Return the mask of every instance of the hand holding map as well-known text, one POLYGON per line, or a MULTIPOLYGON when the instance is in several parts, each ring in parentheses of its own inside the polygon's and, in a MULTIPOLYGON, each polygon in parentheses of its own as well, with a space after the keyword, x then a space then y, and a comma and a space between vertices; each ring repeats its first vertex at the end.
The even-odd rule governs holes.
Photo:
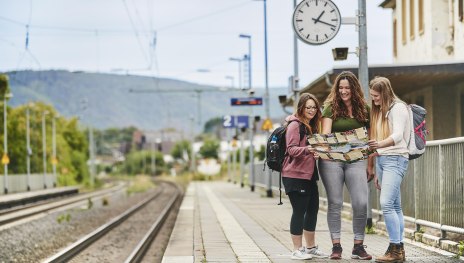
POLYGON ((348 162, 353 162, 358 160, 365 159, 373 152, 369 149, 368 140, 369 140, 366 127, 362 127, 357 129, 339 133, 323 134, 315 134, 308 137, 308 141, 311 146, 318 154, 321 159, 348 162))

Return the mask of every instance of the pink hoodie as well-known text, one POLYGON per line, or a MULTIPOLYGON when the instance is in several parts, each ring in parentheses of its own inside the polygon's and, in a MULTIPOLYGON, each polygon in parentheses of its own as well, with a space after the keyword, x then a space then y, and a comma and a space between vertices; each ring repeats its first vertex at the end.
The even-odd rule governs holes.
POLYGON ((283 177, 303 179, 311 180, 314 171, 315 161, 314 157, 309 151, 306 144, 307 140, 307 136, 304 136, 300 141, 300 121, 293 115, 291 115, 286 118, 286 122, 293 121, 287 126, 286 139, 287 148, 286 146, 287 155, 285 157, 283 164, 282 175, 283 177))

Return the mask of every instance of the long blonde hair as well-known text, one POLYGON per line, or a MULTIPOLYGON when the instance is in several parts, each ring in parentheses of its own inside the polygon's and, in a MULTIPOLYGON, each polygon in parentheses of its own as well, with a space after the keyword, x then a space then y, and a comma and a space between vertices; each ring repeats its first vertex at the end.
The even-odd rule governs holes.
POLYGON ((320 129, 320 127, 321 119, 322 115, 319 102, 316 97, 312 94, 308 93, 302 93, 300 96, 295 114, 295 115, 299 120, 299 121, 305 125, 310 134, 318 133, 320 129), (314 117, 310 120, 305 117, 305 112, 306 102, 309 100, 313 100, 317 108, 317 112, 314 117))
POLYGON ((382 140, 390 136, 391 131, 390 131, 388 118, 387 113, 391 108, 396 101, 401 102, 401 101, 396 95, 393 90, 389 79, 382 77, 378 76, 371 80, 369 85, 370 89, 379 93, 381 101, 380 105, 375 105, 372 101, 371 117, 371 121, 370 138, 378 140, 382 140), (378 132, 377 127, 380 126, 380 130, 378 132))

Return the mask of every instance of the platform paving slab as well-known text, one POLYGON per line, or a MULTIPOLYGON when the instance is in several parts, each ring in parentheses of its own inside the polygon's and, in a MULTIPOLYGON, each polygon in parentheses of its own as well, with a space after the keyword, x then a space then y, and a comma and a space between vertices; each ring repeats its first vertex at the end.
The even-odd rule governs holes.
MULTIPOLYGON (((289 225, 292 210, 289 200, 283 197, 283 205, 277 205, 279 197, 267 198, 264 191, 251 192, 248 188, 241 188, 240 185, 224 182, 192 182, 189 186, 185 196, 170 240, 162 262, 275 262, 279 263, 298 262, 298 260, 291 260, 290 256, 293 246, 290 238, 289 225)), ((422 245, 417 245, 408 241, 405 246, 407 262, 463 262, 452 257, 453 254, 435 249, 430 249, 422 245)), ((329 254, 332 248, 325 212, 319 211, 316 233, 316 242, 321 250, 329 254)), ((344 249, 342 259, 336 262, 367 262, 360 260, 354 260, 350 258, 353 244, 353 237, 351 223, 346 221, 342 221, 342 234, 341 243, 344 249)), ((388 245, 388 237, 381 235, 372 234, 365 236, 366 251, 374 256, 379 256, 384 253, 388 245)), ((328 262, 333 260, 312 258, 309 262, 328 262)))

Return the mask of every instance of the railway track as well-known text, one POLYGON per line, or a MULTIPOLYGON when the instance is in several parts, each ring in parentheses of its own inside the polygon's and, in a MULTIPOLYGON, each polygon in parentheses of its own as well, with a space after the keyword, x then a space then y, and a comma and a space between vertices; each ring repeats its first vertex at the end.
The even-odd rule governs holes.
POLYGON ((28 221, 28 218, 54 211, 60 209, 68 209, 85 204, 90 199, 95 199, 102 198, 106 196, 125 189, 126 185, 124 184, 120 184, 111 188, 94 192, 75 195, 74 196, 54 199, 37 203, 0 211, 0 230, 6 229, 14 225, 17 225, 28 221))
POLYGON ((174 183, 161 182, 157 190, 149 196, 121 214, 115 217, 105 224, 99 227, 92 232, 81 238, 56 254, 48 258, 43 262, 140 262, 149 248, 152 241, 158 234, 166 219, 179 202, 182 191, 174 183))

